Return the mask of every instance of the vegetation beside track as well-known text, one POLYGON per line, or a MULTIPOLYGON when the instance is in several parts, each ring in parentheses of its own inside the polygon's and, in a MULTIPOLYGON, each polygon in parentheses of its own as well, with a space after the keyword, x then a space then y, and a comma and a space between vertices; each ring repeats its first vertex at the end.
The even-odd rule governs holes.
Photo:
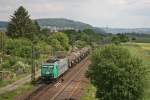
POLYGON ((7 32, 5 33, 0 33, 0 40, 1 38, 0 47, 0 70, 3 75, 0 74, 0 76, 2 76, 0 80, 0 87, 7 85, 19 79, 18 75, 19 76, 21 76, 32 73, 31 72, 31 67, 33 62, 38 70, 41 67, 39 67, 41 63, 46 61, 49 57, 55 56, 56 53, 60 51, 64 52, 68 52, 72 47, 78 47, 80 48, 97 43, 99 43, 94 39, 101 40, 101 36, 97 34, 93 31, 90 29, 86 29, 82 31, 78 31, 72 30, 60 32, 50 32, 50 30, 46 29, 41 29, 37 22, 31 20, 27 10, 23 7, 21 6, 16 10, 12 16, 11 16, 9 24, 8 22, 7 32), (26 19, 26 21, 25 21, 21 19, 26 19), (35 50, 34 51, 34 52, 31 51, 35 50), (34 58, 31 57, 34 56, 34 58))
POLYGON ((18 88, 12 92, 12 91, 4 93, 5 94, 0 94, 0 100, 12 100, 15 96, 23 93, 32 89, 33 89, 33 85, 31 83, 27 83, 22 86, 18 88))
POLYGON ((81 100, 96 100, 95 97, 96 99, 95 93, 96 95, 96 88, 91 84, 89 84, 85 89, 83 95, 81 96, 81 100))
POLYGON ((150 68, 150 43, 124 43, 126 44, 122 44, 122 45, 130 50, 133 54, 138 55, 142 60, 143 58, 143 63, 144 65, 147 69, 148 73, 146 75, 146 79, 144 83, 145 83, 144 90, 144 96, 143 100, 149 100, 150 96, 150 72, 149 74, 150 68))
MULTIPOLYGON (((150 68, 150 43, 134 43, 128 42, 130 43, 125 43, 121 44, 121 45, 129 50, 132 54, 137 56, 141 58, 142 60, 143 58, 143 67, 146 67, 148 72, 146 75, 146 78, 144 84, 145 82, 144 87, 144 96, 142 100, 149 100, 150 96, 150 72, 149 74, 150 68)), ((85 92, 81 98, 83 100, 95 100, 96 98, 95 99, 96 92, 96 88, 93 88, 95 87, 91 84, 90 83, 88 87, 87 87, 85 92), (93 95, 94 93, 94 97, 93 95)))

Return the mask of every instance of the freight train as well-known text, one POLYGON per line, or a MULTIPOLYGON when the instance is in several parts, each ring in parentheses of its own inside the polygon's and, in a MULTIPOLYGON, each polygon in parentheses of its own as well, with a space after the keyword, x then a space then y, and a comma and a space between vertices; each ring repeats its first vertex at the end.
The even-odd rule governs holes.
POLYGON ((67 71, 72 67, 79 63, 82 60, 90 53, 90 47, 85 47, 81 49, 76 51, 71 52, 70 54, 63 58, 61 58, 51 59, 47 60, 47 62, 41 65, 41 78, 44 80, 56 80, 60 77, 67 71))

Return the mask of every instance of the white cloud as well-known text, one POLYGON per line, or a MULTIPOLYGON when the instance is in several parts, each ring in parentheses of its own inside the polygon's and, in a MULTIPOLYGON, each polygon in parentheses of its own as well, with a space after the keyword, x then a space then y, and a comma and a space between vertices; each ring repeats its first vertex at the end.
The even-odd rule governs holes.
POLYGON ((23 5, 29 12, 31 16, 31 18, 43 18, 48 17, 46 18, 57 17, 63 17, 86 22, 95 26, 104 26, 109 25, 115 27, 149 27, 150 25, 150 19, 149 21, 150 13, 149 14, 150 6, 150 1, 148 0, 1 0, 0 3, 0 20, 8 20, 8 17, 13 14, 13 12, 18 6, 23 5))

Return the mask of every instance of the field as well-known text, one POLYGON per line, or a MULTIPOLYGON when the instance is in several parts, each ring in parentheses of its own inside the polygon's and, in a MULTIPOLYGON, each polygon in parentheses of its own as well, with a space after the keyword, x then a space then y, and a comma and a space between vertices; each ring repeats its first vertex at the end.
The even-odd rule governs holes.
MULTIPOLYGON (((139 58, 143 59, 143 62, 144 66, 142 67, 146 67, 148 71, 149 72, 150 70, 150 43, 125 43, 120 45, 124 46, 122 47, 128 48, 131 53, 136 56, 141 57, 139 58)), ((81 98, 81 100, 95 100, 95 95, 93 95, 97 92, 96 91, 95 87, 91 84, 90 84, 85 91, 85 92, 81 98)), ((148 72, 145 82, 145 87, 144 96, 143 100, 149 100, 150 96, 150 72, 149 74, 148 72)))

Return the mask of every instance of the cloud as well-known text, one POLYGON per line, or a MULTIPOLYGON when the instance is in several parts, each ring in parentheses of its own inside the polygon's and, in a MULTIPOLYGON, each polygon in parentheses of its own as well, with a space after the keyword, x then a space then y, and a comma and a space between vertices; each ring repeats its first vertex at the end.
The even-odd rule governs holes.
POLYGON ((0 20, 8 20, 9 16, 13 14, 14 10, 18 8, 21 4, 22 5, 29 11, 29 13, 33 19, 37 18, 41 18, 62 17, 68 18, 81 21, 86 22, 95 26, 103 26, 122 27, 149 27, 150 25, 150 19, 149 21, 150 13, 149 14, 150 6, 150 1, 148 0, 0 0, 0 20))

